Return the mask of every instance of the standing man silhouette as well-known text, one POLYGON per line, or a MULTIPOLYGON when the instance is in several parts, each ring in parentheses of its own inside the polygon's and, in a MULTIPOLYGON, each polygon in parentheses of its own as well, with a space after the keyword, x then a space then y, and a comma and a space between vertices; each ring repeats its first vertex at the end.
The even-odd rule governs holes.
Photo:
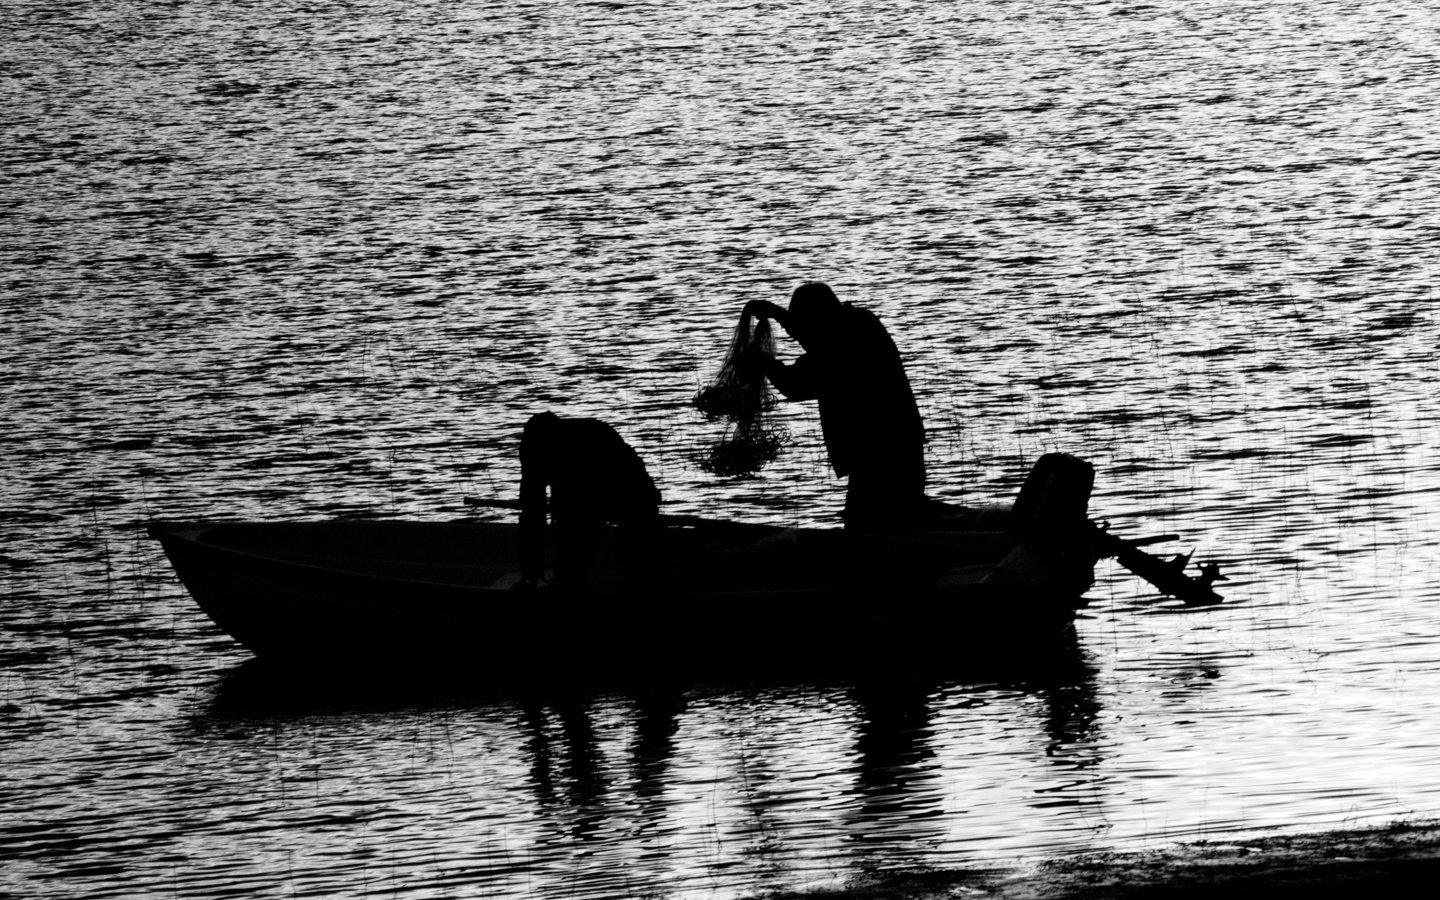
POLYGON ((746 303, 745 314, 775 321, 802 346, 805 353, 789 365, 761 352, 752 360, 782 395, 791 400, 816 400, 829 460, 836 474, 849 479, 843 516, 848 527, 892 527, 912 521, 925 509, 924 425, 898 349, 882 323, 872 312, 841 301, 826 284, 809 281, 793 291, 788 310, 766 300, 746 303))

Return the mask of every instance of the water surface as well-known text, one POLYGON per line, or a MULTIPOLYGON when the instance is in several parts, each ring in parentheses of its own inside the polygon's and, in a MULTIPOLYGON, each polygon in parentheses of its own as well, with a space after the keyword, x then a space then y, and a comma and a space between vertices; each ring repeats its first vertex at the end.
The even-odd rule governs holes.
POLYGON ((741 896, 899 872, 1274 829, 1303 830, 1440 813, 1437 548, 1436 243, 1435 16, 1421 3, 744 3, 367 3, 25 5, 0 15, 0 98, 5 108, 0 257, 0 475, 1 886, 23 896, 741 896), (1222 564, 1229 607, 1185 614, 1107 565, 1066 667, 1032 677, 963 677, 887 691, 850 684, 693 685, 665 694, 606 691, 540 698, 279 683, 196 611, 141 527, 150 517, 464 516, 466 499, 514 496, 518 426, 539 409, 606 418, 642 452, 674 511, 794 524, 834 523, 845 487, 826 472, 813 407, 784 410, 798 444, 759 479, 715 480, 695 460, 716 433, 687 404, 716 365, 745 300, 779 300, 810 277, 882 315, 902 348, 927 421, 932 494, 965 503, 1009 498, 1034 457, 1055 449, 1085 455, 1100 471, 1092 510, 1125 534, 1183 534, 1172 550, 1222 564))

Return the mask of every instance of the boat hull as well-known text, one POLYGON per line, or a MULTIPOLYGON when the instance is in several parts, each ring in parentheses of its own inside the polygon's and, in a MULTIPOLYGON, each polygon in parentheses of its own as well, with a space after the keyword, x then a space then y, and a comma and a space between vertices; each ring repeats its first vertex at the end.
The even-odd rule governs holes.
POLYGON ((1040 648, 1069 629, 1094 569, 1071 565, 1063 578, 1050 568, 1014 564, 1013 540, 995 531, 894 536, 854 536, 838 530, 803 531, 720 523, 698 528, 667 528, 637 544, 609 531, 592 581, 577 591, 516 589, 517 529, 505 523, 330 522, 308 523, 158 522, 151 527, 189 593, 215 624, 258 656, 326 665, 362 661, 444 666, 521 678, 570 677, 574 673, 837 671, 850 668, 950 666, 984 655, 1014 656, 1040 648))

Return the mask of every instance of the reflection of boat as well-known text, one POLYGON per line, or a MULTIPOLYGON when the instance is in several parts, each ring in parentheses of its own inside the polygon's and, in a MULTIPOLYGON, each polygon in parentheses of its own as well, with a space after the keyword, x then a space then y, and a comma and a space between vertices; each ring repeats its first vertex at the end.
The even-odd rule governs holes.
POLYGON ((927 529, 877 535, 673 518, 639 545, 615 531, 604 534, 586 591, 517 591, 518 526, 495 522, 434 523, 389 521, 155 523, 151 527, 190 593, 216 624, 258 655, 308 660, 381 655, 459 662, 470 670, 522 675, 583 666, 603 671, 720 663, 744 672, 776 662, 815 666, 943 660, 990 650, 1011 650, 1066 631, 1092 582, 1096 557, 1088 550, 1062 550, 1032 527, 1022 536, 1005 527, 1026 510, 1026 520, 1083 521, 1090 488, 1034 491, 1034 472, 1013 511, 963 511, 938 519, 927 529))

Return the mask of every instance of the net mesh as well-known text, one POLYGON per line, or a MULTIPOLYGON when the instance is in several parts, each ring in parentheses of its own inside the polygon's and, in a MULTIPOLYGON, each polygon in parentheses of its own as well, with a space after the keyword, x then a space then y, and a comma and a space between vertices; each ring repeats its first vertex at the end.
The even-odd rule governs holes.
POLYGON ((710 383, 697 392, 691 403, 710 421, 725 421, 729 424, 721 439, 701 454, 699 464, 703 470, 724 477, 751 475, 776 458, 792 441, 788 430, 772 420, 771 414, 779 401, 770 389, 760 366, 742 366, 742 358, 748 353, 770 354, 773 350, 773 337, 769 321, 763 318, 753 322, 750 316, 742 315, 720 369, 710 383))

